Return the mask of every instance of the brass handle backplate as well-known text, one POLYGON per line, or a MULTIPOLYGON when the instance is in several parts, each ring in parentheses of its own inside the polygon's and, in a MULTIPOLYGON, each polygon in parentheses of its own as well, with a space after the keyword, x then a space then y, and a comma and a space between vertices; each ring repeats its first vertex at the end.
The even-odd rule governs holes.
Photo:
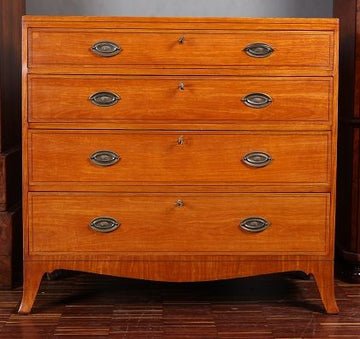
POLYGON ((102 107, 107 107, 112 106, 118 103, 121 99, 118 95, 112 92, 102 91, 101 92, 97 92, 93 94, 89 97, 89 99, 94 105, 102 107))
POLYGON ((268 94, 262 93, 250 93, 241 99, 244 104, 249 107, 258 109, 266 107, 271 104, 273 100, 268 94))
POLYGON ((102 233, 108 233, 113 231, 117 229, 121 224, 115 219, 111 217, 107 217, 101 216, 103 217, 98 217, 94 219, 90 222, 90 228, 94 230, 95 231, 102 233))
POLYGON ((92 52, 100 56, 105 57, 111 57, 116 55, 120 53, 122 50, 121 46, 113 42, 109 41, 99 41, 94 44, 91 48, 92 52))
POLYGON ((249 217, 241 221, 240 225, 241 229, 245 230, 245 231, 257 233, 257 232, 261 232, 268 228, 271 224, 270 222, 263 218, 256 216, 252 217, 249 217))
POLYGON ((119 161, 120 160, 120 156, 115 153, 115 152, 107 150, 99 150, 101 151, 97 151, 90 155, 90 161, 95 164, 99 166, 109 166, 113 165, 119 161))
POLYGON ((248 45, 244 48, 244 52, 251 57, 256 58, 264 58, 270 56, 274 51, 274 49, 269 45, 265 43, 260 42, 257 43, 253 43, 248 45))
POLYGON ((248 165, 252 167, 258 167, 256 168, 268 166, 272 160, 271 156, 265 152, 259 151, 253 151, 255 152, 250 152, 245 155, 242 159, 243 162, 248 165))

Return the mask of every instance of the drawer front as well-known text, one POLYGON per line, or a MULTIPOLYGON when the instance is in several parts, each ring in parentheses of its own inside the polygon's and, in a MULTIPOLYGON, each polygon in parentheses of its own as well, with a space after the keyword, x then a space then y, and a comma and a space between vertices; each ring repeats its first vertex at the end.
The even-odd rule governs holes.
POLYGON ((71 132, 50 130, 52 131, 31 131, 29 138, 29 171, 30 183, 59 183, 63 182, 84 183, 91 185, 109 185, 113 182, 128 184, 168 184, 172 185, 193 184, 210 184, 225 183, 230 185, 237 184, 312 183, 325 183, 329 182, 330 132, 289 133, 243 132, 244 133, 198 132, 94 132, 85 131, 71 132))
POLYGON ((208 123, 251 121, 266 122, 281 122, 302 121, 321 122, 328 121, 331 108, 330 94, 332 90, 332 78, 291 78, 267 77, 261 78, 239 77, 216 78, 184 77, 140 77, 44 76, 29 76, 29 122, 89 122, 116 121, 137 123, 166 122, 208 123))
POLYGON ((214 66, 230 67, 243 66, 261 66, 282 67, 287 66, 332 68, 333 53, 332 48, 333 32, 314 32, 310 31, 296 32, 268 31, 222 33, 218 31, 169 31, 163 30, 138 32, 134 31, 118 30, 99 31, 90 29, 86 30, 69 31, 56 29, 38 29, 29 29, 28 53, 29 57, 28 62, 30 67, 55 65, 94 66, 101 68, 125 65, 150 65, 154 67, 170 67, 176 65, 199 67, 214 66), (258 43, 266 44, 258 47, 258 43))
POLYGON ((141 194, 137 195, 105 194, 36 194, 29 194, 29 236, 30 254, 42 254, 71 253, 78 254, 102 252, 142 252, 146 251, 157 252, 197 252, 206 251, 262 253, 323 253, 327 250, 329 199, 329 194, 235 194, 231 195, 191 194, 141 194))

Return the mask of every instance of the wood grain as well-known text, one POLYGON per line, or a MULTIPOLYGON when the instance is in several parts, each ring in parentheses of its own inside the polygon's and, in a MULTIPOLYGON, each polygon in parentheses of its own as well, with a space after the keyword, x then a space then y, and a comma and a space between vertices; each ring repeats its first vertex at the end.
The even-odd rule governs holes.
POLYGON ((334 15, 340 17, 343 23, 341 26, 340 59, 339 115, 339 149, 338 154, 339 160, 338 183, 338 202, 336 242, 337 252, 343 263, 343 279, 357 283, 360 281, 360 220, 359 216, 360 186, 359 176, 360 170, 360 132, 359 128, 360 106, 360 79, 359 64, 360 42, 359 38, 360 24, 360 2, 356 0, 350 0, 346 2, 334 1, 334 15))
POLYGON ((331 32, 291 32, 267 31, 222 33, 218 31, 167 31, 156 30, 156 25, 151 31, 116 31, 109 29, 105 31, 98 31, 90 29, 73 31, 69 29, 65 32, 58 29, 41 29, 31 28, 29 32, 29 67, 55 64, 61 67, 61 64, 77 66, 95 65, 99 68, 133 65, 159 65, 163 68, 175 65, 204 67, 213 65, 232 66, 267 66, 271 67, 288 66, 301 66, 332 68, 331 32), (111 41, 121 46, 122 50, 117 56, 104 58, 95 54, 90 50, 93 44, 100 41, 111 41), (274 48, 274 52, 269 58, 251 58, 243 50, 247 45, 259 42, 266 43, 274 48), (180 45, 178 41, 181 36, 185 36, 185 42, 180 45))
POLYGON ((322 307, 313 279, 303 280, 296 271, 265 276, 200 283, 164 283, 133 280, 90 274, 65 274, 61 279, 43 280, 40 287, 39 296, 34 305, 33 313, 25 317, 13 313, 22 289, 0 292, 2 302, 0 306, 1 317, 0 332, 4 338, 47 337, 78 337, 123 338, 181 339, 185 337, 209 339, 248 339, 299 338, 300 333, 303 338, 341 339, 346 338, 357 339, 360 328, 358 313, 360 288, 358 284, 348 284, 336 279, 335 288, 341 313, 335 316, 322 314, 322 307))
POLYGON ((0 152, 5 152, 18 147, 21 141, 21 48, 21 17, 24 13, 25 5, 25 0, 12 1, 10 0, 4 0, 0 2, 0 48, 1 52, 0 65, 0 152))
POLYGON ((18 207, 21 203, 21 112, 22 108, 21 101, 21 37, 22 31, 21 18, 25 10, 25 0, 14 1, 10 0, 1 0, 0 5, 0 102, 0 288, 10 288, 20 283, 22 267, 21 262, 22 258, 21 253, 21 212, 18 207))
POLYGON ((43 273, 52 271, 60 268, 64 269, 75 270, 127 277, 136 277, 142 279, 173 282, 195 281, 200 280, 204 281, 242 277, 279 272, 285 272, 294 270, 303 272, 314 276, 316 280, 317 284, 326 312, 330 314, 338 313, 338 309, 334 297, 333 261, 313 261, 309 260, 301 261, 269 261, 265 260, 259 261, 238 261, 230 262, 222 261, 214 262, 206 261, 184 262, 170 261, 166 262, 156 261, 129 261, 125 262, 113 261, 68 261, 33 261, 27 262, 24 270, 25 278, 28 282, 23 291, 23 300, 19 310, 19 314, 28 314, 34 302, 35 295, 39 287, 43 273))
POLYGON ((163 339, 170 338, 181 339, 185 337, 209 339, 248 339, 299 338, 299 333, 304 338, 341 339, 346 338, 357 339, 360 328, 358 313, 360 288, 358 284, 348 284, 335 279, 335 289, 341 313, 335 316, 322 314, 322 307, 313 279, 303 280, 297 272, 290 272, 265 276, 200 283, 164 283, 124 279, 113 277, 90 274, 65 274, 61 279, 43 280, 40 287, 39 296, 34 305, 33 313, 25 317, 13 313, 21 293, 20 288, 9 291, 1 291, 1 299, 0 310, 1 314, 0 331, 3 338, 13 339, 32 337, 82 337, 118 338, 125 337, 138 339, 142 338, 163 339))
POLYGON ((22 219, 20 206, 16 205, 7 210, 0 212, 0 235, 1 239, 0 254, 0 289, 10 289, 15 286, 20 286, 22 279, 22 255, 23 245, 21 240, 22 238, 22 219))
POLYGON ((339 24, 339 19, 329 18, 293 18, 250 18, 222 17, 151 17, 101 16, 57 16, 35 15, 27 15, 22 18, 25 25, 31 23, 34 27, 67 28, 71 27, 100 28, 104 29, 104 23, 108 23, 111 28, 152 28, 156 25, 162 28, 173 29, 177 27, 191 29, 202 27, 215 30, 217 29, 240 30, 279 30, 308 30, 315 31, 334 30, 334 26, 339 24))
POLYGON ((309 252, 321 254, 326 253, 329 201, 329 194, 305 194, 301 195, 271 194, 237 194, 227 195, 185 194, 178 195, 170 194, 143 194, 131 195, 121 194, 81 195, 75 194, 61 195, 41 193, 29 196, 30 211, 30 254, 52 254, 62 253, 66 256, 100 252, 192 252, 210 251, 252 253, 258 254, 271 253, 279 253, 284 254, 288 252, 300 254, 309 252), (95 218, 105 216, 113 218, 121 224, 115 231, 108 233, 100 233, 90 228, 90 222, 95 218), (263 232, 253 233, 241 229, 240 223, 247 218, 254 216, 265 218, 271 225, 263 232), (177 206, 178 199, 184 203, 182 207, 177 206))
POLYGON ((29 76, 29 122, 70 122, 74 123, 87 122, 119 121, 125 123, 167 122, 186 123, 254 122, 258 123, 267 122, 277 123, 288 122, 316 122, 329 123, 332 119, 331 115, 332 109, 330 100, 332 89, 332 78, 308 78, 284 77, 280 78, 272 77, 263 78, 223 77, 213 77, 206 79, 199 77, 152 77, 56 76, 37 76, 29 76), (259 109, 246 106, 241 100, 250 93, 266 93, 273 101, 269 106, 259 109), (121 99, 117 104, 107 107, 101 107, 93 104, 89 98, 92 94, 107 91, 118 95, 121 99), (184 86, 184 90, 178 89, 181 82, 184 86), (54 101, 61 103, 54 106, 54 101))
POLYGON ((12 207, 15 204, 19 204, 21 197, 21 183, 19 179, 21 178, 21 151, 19 147, 10 150, 6 152, 0 154, 0 211, 5 211, 12 207))
POLYGON ((221 279, 295 270, 314 275, 327 313, 338 312, 333 291, 333 262, 337 121, 337 56, 338 20, 323 20, 252 19, 126 18, 74 17, 24 17, 23 97, 24 221, 24 250, 26 283, 20 313, 30 312, 43 274, 60 268, 136 278, 179 282, 221 279), (271 91, 275 101, 264 110, 239 110, 237 105, 244 90, 271 91), (261 234, 239 233, 239 218, 265 212, 273 224, 261 234), (97 91, 115 89, 122 98, 120 103, 104 111, 88 105, 89 91, 97 91), (103 213, 116 216, 121 223, 120 228, 110 234, 89 233, 88 220, 103 213), (94 55, 89 49, 97 40, 115 40, 124 49, 118 56, 105 59, 94 55), (240 159, 251 150, 269 152, 273 160, 267 167, 257 169, 246 167, 240 159), (274 52, 269 58, 250 59, 243 50, 245 44, 259 41, 273 44, 274 52), (106 168, 93 165, 88 158, 92 153, 102 149, 117 152, 122 159, 114 165, 106 168), (182 199, 184 206, 175 208, 176 199, 182 199), (178 38, 185 34, 185 44, 178 44, 178 38), (184 92, 178 89, 180 80, 184 82, 184 92))
POLYGON ((238 184, 304 183, 328 183, 329 179, 328 173, 330 156, 329 133, 301 133, 297 134, 259 133, 159 132, 146 132, 132 133, 108 132, 104 133, 85 131, 72 132, 68 131, 31 131, 29 143, 29 173, 30 183, 73 182, 86 182, 90 185, 100 185, 107 182, 116 182, 131 183, 140 185, 147 182, 177 185, 186 184, 213 184, 225 182, 229 185, 238 184), (268 153, 274 160, 264 168, 255 168, 247 165, 241 160, 248 152, 261 151, 268 153), (122 158, 112 166, 103 167, 94 164, 89 160, 90 155, 99 150, 111 150, 122 158), (178 145, 178 137, 183 137, 184 144, 178 145))

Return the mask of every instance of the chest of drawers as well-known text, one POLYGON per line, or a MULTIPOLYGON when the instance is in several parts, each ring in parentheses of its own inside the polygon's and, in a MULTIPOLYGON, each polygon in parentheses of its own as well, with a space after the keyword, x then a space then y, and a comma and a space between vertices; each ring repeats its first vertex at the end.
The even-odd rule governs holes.
POLYGON ((24 293, 19 313, 28 313, 31 309, 43 274, 58 269, 66 269, 161 281, 203 281, 289 271, 301 271, 314 275, 326 312, 337 313, 333 282, 333 258, 337 119, 337 58, 338 24, 335 19, 258 19, 47 17, 27 16, 23 23, 23 155, 24 229, 24 293))

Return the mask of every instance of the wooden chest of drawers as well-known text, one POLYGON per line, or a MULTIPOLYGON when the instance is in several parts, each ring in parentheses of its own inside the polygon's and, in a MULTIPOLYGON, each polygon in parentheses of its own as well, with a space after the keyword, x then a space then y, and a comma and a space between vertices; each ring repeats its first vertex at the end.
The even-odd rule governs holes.
POLYGON ((69 269, 136 278, 169 281, 196 281, 228 278, 287 271, 303 271, 315 277, 327 313, 337 313, 333 284, 333 259, 337 118, 337 84, 338 22, 333 19, 242 19, 35 17, 24 17, 23 66, 23 187, 24 195, 25 273, 24 294, 19 313, 29 313, 43 274, 58 269, 69 269))

